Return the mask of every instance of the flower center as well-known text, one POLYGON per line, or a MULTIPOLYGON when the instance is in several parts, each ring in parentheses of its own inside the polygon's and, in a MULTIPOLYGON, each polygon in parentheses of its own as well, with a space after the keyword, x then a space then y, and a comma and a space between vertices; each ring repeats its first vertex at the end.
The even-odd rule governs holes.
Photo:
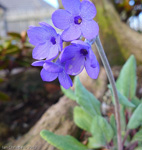
POLYGON ((53 45, 57 44, 56 43, 56 41, 55 37, 52 37, 51 40, 50 40, 53 45))
POLYGON ((86 56, 88 53, 89 52, 85 49, 81 49, 80 52, 83 56, 86 56))
POLYGON ((74 17, 74 23, 79 25, 80 23, 81 25, 82 19, 80 16, 75 16, 77 17, 74 17))

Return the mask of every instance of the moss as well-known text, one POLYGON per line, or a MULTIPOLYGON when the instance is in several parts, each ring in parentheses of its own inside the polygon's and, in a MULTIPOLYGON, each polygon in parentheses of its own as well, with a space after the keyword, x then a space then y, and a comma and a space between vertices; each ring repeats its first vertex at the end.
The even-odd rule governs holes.
POLYGON ((121 22, 119 15, 110 1, 102 0, 91 0, 96 4, 97 12, 96 18, 100 28, 100 34, 103 45, 106 53, 110 62, 111 66, 116 65, 123 65, 128 58, 131 54, 134 54, 137 60, 137 64, 142 64, 141 54, 142 56, 141 48, 141 44, 140 35, 129 29, 129 27, 128 27, 121 22))
POLYGON ((98 21, 100 28, 100 33, 104 48, 109 61, 111 65, 112 66, 117 64, 118 65, 122 65, 125 61, 125 57, 122 55, 125 55, 121 52, 124 52, 123 48, 121 46, 119 42, 118 44, 118 36, 116 36, 116 34, 112 27, 112 22, 111 18, 109 18, 105 10, 102 6, 98 5, 97 6, 97 20, 100 20, 98 21))

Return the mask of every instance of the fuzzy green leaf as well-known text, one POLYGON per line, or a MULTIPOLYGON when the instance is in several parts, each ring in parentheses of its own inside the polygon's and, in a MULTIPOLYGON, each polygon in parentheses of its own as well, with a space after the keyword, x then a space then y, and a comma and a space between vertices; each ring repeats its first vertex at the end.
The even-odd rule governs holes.
POLYGON ((142 142, 142 128, 140 131, 136 133, 132 140, 132 142, 139 141, 137 142, 142 142))
POLYGON ((10 99, 10 97, 6 94, 0 91, 0 101, 9 101, 10 99))
POLYGON ((136 107, 141 103, 141 100, 139 98, 135 97, 133 97, 131 101, 136 107))
POLYGON ((74 91, 70 89, 66 89, 61 86, 61 89, 64 94, 69 98, 70 98, 70 99, 75 101, 76 99, 76 97, 74 91))
POLYGON ((93 94, 88 91, 81 83, 78 76, 75 79, 75 94, 77 98, 77 100, 76 98, 78 104, 82 106, 80 107, 84 107, 82 108, 91 115, 93 116, 96 115, 101 115, 100 106, 101 105, 99 100, 96 99, 93 94))
POLYGON ((87 147, 85 146, 74 138, 75 137, 69 136, 67 136, 57 135, 49 131, 45 130, 44 130, 40 132, 41 137, 45 140, 50 144, 59 149, 60 150, 87 150, 87 147))
POLYGON ((93 117, 85 111, 80 107, 75 107, 74 112, 74 121, 79 128, 80 126, 80 128, 89 132, 90 132, 90 128, 92 123, 93 117))
POLYGON ((126 125, 125 111, 125 107, 123 106, 120 107, 120 111, 121 125, 121 129, 123 136, 125 135, 126 125))
MULTIPOLYGON (((119 101, 121 105, 127 107, 134 108, 135 106, 132 102, 127 99, 127 97, 122 94, 117 90, 119 101)), ((110 85, 108 86, 111 91, 112 91, 112 89, 110 85)), ((114 95, 112 98, 113 99, 113 103, 115 103, 114 99, 114 95)))
POLYGON ((142 146, 138 147, 134 150, 142 150, 142 146))
POLYGON ((112 126, 115 136, 117 134, 116 123, 114 114, 112 114, 110 118, 110 125, 112 126))
POLYGON ((128 98, 132 99, 135 96, 137 83, 136 72, 136 61, 134 56, 133 55, 129 57, 129 58, 123 67, 121 71, 118 79, 116 83, 117 88, 120 92, 120 93, 128 98))
POLYGON ((88 139, 88 143, 87 147, 91 149, 96 148, 100 148, 105 147, 106 144, 104 140, 103 139, 101 140, 98 138, 97 138, 92 137, 88 139))
POLYGON ((129 121, 128 126, 129 129, 134 129, 141 125, 142 125, 142 114, 141 116, 142 112, 142 102, 135 110, 132 115, 129 121))
POLYGON ((89 140, 89 145, 88 143, 89 148, 98 148, 98 146, 102 146, 105 145, 111 141, 114 135, 114 134, 113 130, 111 126, 103 117, 96 115, 93 120, 92 122, 91 131, 91 132, 93 136, 94 137, 89 140), (94 144, 92 143, 93 141, 94 143, 94 144), (93 147, 90 146, 92 145, 93 147))

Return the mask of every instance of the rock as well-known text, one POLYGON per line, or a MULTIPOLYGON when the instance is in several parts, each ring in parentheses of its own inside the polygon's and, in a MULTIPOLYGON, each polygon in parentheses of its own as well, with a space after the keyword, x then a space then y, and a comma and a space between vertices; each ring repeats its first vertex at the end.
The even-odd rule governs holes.
POLYGON ((35 150, 55 150, 55 148, 49 144, 40 137, 40 131, 44 129, 49 130, 57 134, 67 135, 67 134, 75 136, 75 137, 78 136, 79 130, 75 125, 73 121, 73 109, 76 104, 74 101, 70 100, 64 96, 64 97, 61 98, 59 102, 51 107, 46 111, 42 117, 34 127, 25 135, 18 140, 10 143, 7 145, 13 146, 17 146, 19 145, 25 147, 33 147, 38 148, 35 150))

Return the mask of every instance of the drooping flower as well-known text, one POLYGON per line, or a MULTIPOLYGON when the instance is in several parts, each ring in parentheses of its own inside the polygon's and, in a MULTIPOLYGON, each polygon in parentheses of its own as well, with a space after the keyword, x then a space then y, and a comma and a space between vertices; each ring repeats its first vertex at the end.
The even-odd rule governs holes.
POLYGON ((84 42, 79 40, 74 40, 76 41, 72 41, 72 45, 66 47, 62 52, 61 56, 61 60, 62 64, 64 61, 65 65, 65 68, 66 72, 70 75, 77 75, 82 72, 85 66, 85 68, 88 74, 91 78, 96 79, 98 76, 100 68, 99 69, 99 64, 96 58, 96 57, 93 52, 90 45, 84 42))
POLYGON ((45 81, 49 82, 54 80, 58 77, 60 84, 66 89, 70 88, 73 84, 71 79, 69 75, 66 72, 64 68, 64 64, 60 62, 60 59, 59 59, 54 63, 46 60, 36 61, 33 63, 31 64, 34 66, 43 66, 43 69, 42 69, 40 74, 43 81, 45 81))
POLYGON ((32 53, 34 59, 41 60, 46 58, 48 60, 54 59, 62 49, 62 41, 60 35, 58 34, 57 33, 54 28, 47 24, 43 22, 38 24, 42 25, 40 27, 36 27, 32 26, 28 29, 27 33, 30 40, 28 41, 35 46, 32 53))
POLYGON ((92 2, 91 2, 88 0, 83 0, 81 3, 80 0, 62 0, 63 5, 65 9, 60 9, 55 11, 52 16, 52 20, 54 25, 58 28, 64 30, 61 36, 64 41, 71 41, 77 39, 82 35, 87 39, 90 40, 94 38, 98 35, 99 31, 99 27, 98 25, 93 19, 96 15, 96 9, 92 2))

